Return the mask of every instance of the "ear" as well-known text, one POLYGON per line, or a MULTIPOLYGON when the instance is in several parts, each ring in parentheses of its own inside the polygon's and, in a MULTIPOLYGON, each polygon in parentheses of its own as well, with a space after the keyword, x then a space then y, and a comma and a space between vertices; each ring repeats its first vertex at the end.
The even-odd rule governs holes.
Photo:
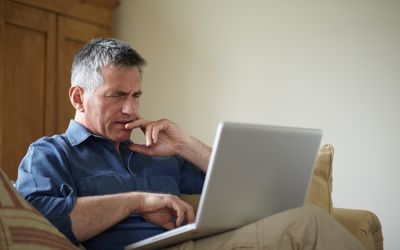
POLYGON ((69 97, 72 105, 76 110, 77 111, 84 112, 83 97, 84 99, 84 91, 81 87, 77 86, 72 86, 69 90, 69 97))

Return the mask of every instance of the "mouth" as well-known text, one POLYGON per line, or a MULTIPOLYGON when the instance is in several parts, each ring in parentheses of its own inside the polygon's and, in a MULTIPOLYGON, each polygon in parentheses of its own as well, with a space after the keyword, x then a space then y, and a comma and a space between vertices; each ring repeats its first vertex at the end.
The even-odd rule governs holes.
POLYGON ((133 122, 133 120, 118 120, 120 121, 116 121, 115 124, 123 126, 125 129, 125 125, 129 123, 133 122))

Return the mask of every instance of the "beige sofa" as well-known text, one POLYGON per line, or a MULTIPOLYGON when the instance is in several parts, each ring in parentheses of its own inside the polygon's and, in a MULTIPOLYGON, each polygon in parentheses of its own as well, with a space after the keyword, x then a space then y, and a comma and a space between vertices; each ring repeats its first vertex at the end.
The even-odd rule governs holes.
MULTIPOLYGON (((383 250, 383 239, 381 225, 377 216, 372 211, 343 208, 337 208, 333 207, 332 196, 332 172, 334 151, 332 145, 328 144, 320 148, 315 164, 311 182, 306 198, 305 204, 312 204, 320 207, 333 216, 357 238, 364 244, 368 250, 383 250)), ((199 195, 186 195, 181 197, 193 206, 196 212, 199 199, 199 195)))
MULTIPOLYGON (((75 249, 77 248, 54 227, 35 209, 18 194, 12 186, 4 173, 0 168, 0 250, 11 249, 15 250, 52 249, 75 249)), ((383 241, 381 227, 380 223, 377 217, 370 211, 339 208, 333 208, 331 195, 332 191, 332 171, 333 149, 331 145, 326 145, 321 148, 317 158, 310 188, 305 203, 318 205, 324 209, 338 220, 356 237, 369 249, 383 249, 383 241)), ((192 204, 196 210, 200 195, 183 195, 182 198, 192 204)))

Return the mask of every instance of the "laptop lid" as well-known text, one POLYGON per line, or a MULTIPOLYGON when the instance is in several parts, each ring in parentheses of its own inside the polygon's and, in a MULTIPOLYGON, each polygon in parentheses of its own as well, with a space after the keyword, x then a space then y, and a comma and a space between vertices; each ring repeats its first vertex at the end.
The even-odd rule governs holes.
POLYGON ((278 212, 303 205, 315 159, 320 143, 323 131, 316 129, 311 129, 225 122, 221 122, 218 127, 209 164, 196 218, 195 225, 190 227, 191 233, 181 229, 177 235, 171 231, 166 232, 169 237, 165 237, 161 234, 127 246, 126 249, 154 249, 177 243, 186 240, 193 239, 243 226, 278 212))
POLYGON ((285 210, 303 205, 314 163, 320 144, 322 136, 322 131, 317 129, 310 129, 225 122, 219 124, 217 133, 202 194, 196 219, 197 229, 215 231, 236 228, 285 210))

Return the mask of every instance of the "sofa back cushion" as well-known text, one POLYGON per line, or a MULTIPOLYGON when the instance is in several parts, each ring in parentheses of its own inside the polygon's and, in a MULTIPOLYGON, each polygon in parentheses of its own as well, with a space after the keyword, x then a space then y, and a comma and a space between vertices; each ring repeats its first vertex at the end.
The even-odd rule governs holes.
POLYGON ((39 249, 78 249, 61 233, 42 215, 19 195, 9 181, 2 169, 0 168, 0 250, 11 249, 15 250, 20 249, 28 250, 39 249))
POLYGON ((305 204, 310 205, 316 205, 322 208, 331 215, 333 211, 332 194, 332 180, 333 182, 332 173, 332 167, 334 151, 332 145, 327 144, 322 146, 319 151, 315 161, 314 168, 307 194, 305 200, 305 204))

